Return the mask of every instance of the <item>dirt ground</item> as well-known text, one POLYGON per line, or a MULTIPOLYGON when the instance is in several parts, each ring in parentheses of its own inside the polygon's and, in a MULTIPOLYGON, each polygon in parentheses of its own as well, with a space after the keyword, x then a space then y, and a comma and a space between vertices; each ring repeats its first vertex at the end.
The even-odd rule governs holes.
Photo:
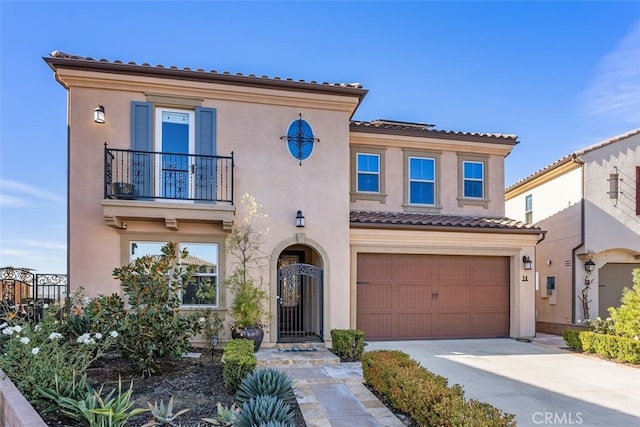
MULTIPOLYGON (((135 400, 134 408, 148 408, 148 402, 153 404, 162 400, 166 405, 171 397, 174 396, 174 413, 182 409, 190 410, 177 418, 176 424, 185 427, 210 425, 201 420, 205 418, 215 418, 217 402, 231 407, 235 399, 225 389, 222 378, 222 350, 216 350, 213 354, 207 349, 193 349, 192 351, 201 353, 200 358, 187 358, 163 363, 151 377, 145 378, 127 361, 113 355, 104 357, 88 370, 88 378, 91 384, 99 388, 100 384, 105 384, 105 391, 111 387, 117 387, 119 376, 122 380, 123 389, 127 389, 133 379, 134 385, 133 400, 135 400)), ((76 427, 83 425, 72 420, 58 418, 44 414, 43 418, 48 426, 76 427)), ((141 426, 152 418, 148 412, 130 419, 126 426, 141 426)), ((294 403, 296 426, 307 426, 298 406, 294 403)))

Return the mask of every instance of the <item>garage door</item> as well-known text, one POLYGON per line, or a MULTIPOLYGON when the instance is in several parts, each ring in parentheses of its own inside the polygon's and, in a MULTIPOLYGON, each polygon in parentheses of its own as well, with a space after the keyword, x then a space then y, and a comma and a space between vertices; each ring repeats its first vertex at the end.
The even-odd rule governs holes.
POLYGON ((608 307, 620 307, 621 303, 622 291, 624 287, 633 288, 633 280, 632 271, 637 268, 640 268, 640 264, 608 263, 598 270, 598 290, 599 306, 598 315, 603 319, 609 317, 608 307))
POLYGON ((509 259, 505 257, 481 257, 434 255, 374 254, 359 254, 357 261, 357 328, 364 331, 366 339, 373 340, 498 337, 508 336, 509 320, 509 259))

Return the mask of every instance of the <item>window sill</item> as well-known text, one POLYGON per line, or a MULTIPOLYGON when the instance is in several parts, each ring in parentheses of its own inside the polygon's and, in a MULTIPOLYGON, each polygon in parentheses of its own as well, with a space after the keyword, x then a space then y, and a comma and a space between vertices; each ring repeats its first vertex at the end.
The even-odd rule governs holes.
POLYGON ((434 213, 439 214, 443 210, 442 206, 430 205, 405 204, 403 204, 403 208, 405 212, 424 213, 434 213))
POLYGON ((351 192, 350 194, 351 202, 354 202, 358 200, 362 200, 377 201, 384 205, 387 195, 385 194, 362 193, 356 192, 351 192))
POLYGON ((486 209, 488 209, 490 200, 486 199, 480 199, 460 198, 459 196, 458 201, 458 205, 459 207, 470 206, 481 206, 486 209))

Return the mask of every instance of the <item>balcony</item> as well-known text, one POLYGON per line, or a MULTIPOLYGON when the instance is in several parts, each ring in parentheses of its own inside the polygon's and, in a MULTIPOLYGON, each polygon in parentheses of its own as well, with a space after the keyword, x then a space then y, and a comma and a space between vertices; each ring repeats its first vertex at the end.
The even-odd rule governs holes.
POLYGON ((175 153, 142 151, 118 149, 108 149, 105 143, 104 156, 104 188, 103 213, 107 224, 117 228, 126 228, 126 220, 155 219, 164 219, 167 227, 174 230, 179 229, 179 221, 183 220, 205 222, 222 222, 225 231, 231 228, 235 209, 233 205, 234 187, 234 162, 233 153, 229 156, 198 155, 175 153))

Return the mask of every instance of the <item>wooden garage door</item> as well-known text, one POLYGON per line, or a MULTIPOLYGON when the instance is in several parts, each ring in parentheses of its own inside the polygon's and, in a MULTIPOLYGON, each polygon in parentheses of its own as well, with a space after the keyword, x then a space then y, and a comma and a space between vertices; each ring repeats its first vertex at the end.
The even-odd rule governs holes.
POLYGON ((378 340, 444 338, 499 337, 508 336, 509 318, 509 259, 505 257, 479 257, 435 255, 369 254, 359 254, 357 277, 357 328, 364 331, 366 339, 378 340))

